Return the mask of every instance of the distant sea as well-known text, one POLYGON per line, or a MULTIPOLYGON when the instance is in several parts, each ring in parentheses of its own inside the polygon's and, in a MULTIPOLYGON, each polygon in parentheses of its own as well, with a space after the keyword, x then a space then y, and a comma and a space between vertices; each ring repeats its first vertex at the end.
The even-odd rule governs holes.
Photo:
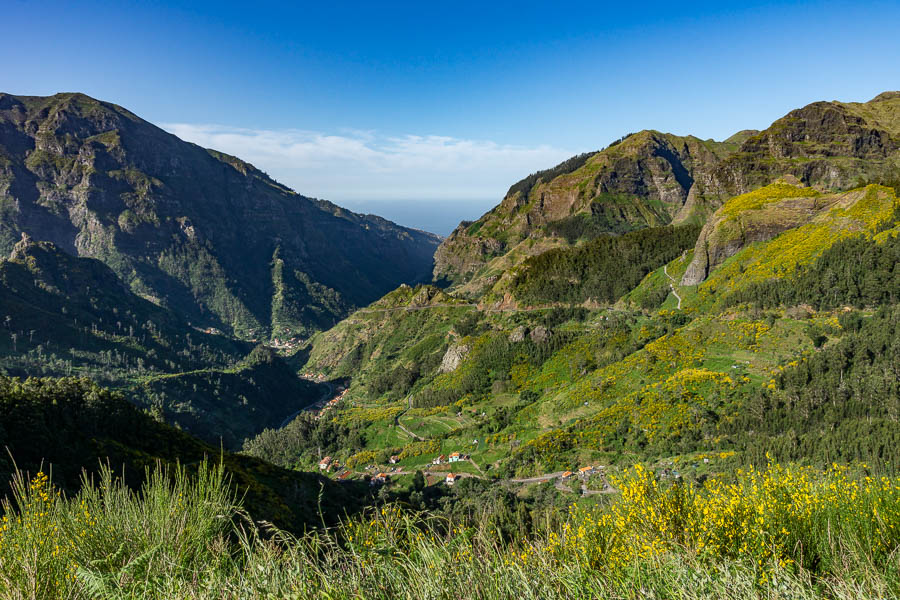
POLYGON ((339 201, 335 203, 355 212, 378 215, 401 225, 430 232, 446 237, 462 220, 473 221, 498 204, 500 199, 486 200, 430 200, 413 200, 395 201, 389 200, 339 201))

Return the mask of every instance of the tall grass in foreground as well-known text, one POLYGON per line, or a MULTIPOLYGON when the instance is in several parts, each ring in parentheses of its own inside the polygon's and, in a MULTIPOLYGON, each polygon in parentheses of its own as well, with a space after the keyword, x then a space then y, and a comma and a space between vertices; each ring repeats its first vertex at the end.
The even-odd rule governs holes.
POLYGON ((773 466, 765 470, 739 473, 733 483, 709 482, 704 486, 661 485, 640 466, 628 471, 618 483, 622 495, 609 506, 589 511, 572 508, 564 526, 541 531, 507 545, 485 523, 467 527, 385 505, 335 528, 294 537, 278 532, 264 536, 246 518, 231 493, 222 468, 202 465, 197 476, 187 476, 183 469, 151 472, 141 490, 134 493, 105 471, 71 500, 56 492, 46 475, 16 479, 14 500, 5 504, 0 534, 0 595, 11 598, 523 598, 894 598, 900 593, 900 480, 853 477, 840 468, 819 472, 803 468, 773 466))

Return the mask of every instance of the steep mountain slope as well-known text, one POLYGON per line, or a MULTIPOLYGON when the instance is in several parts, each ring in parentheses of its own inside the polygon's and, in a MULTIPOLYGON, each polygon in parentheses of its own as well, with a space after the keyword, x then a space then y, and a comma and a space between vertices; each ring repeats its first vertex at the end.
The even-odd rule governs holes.
POLYGON ((75 257, 63 252, 50 242, 39 242, 24 236, 14 247, 8 258, 0 259, 0 316, 3 320, 0 341, 0 362, 5 368, 25 374, 40 371, 60 374, 83 373, 99 379, 113 379, 116 373, 148 374, 228 366, 240 360, 251 350, 250 344, 196 330, 176 314, 135 295, 118 279, 111 269, 96 259, 75 257))
POLYGON ((167 422, 174 424, 202 440, 233 450, 239 449, 243 441, 268 427, 277 427, 284 419, 321 398, 324 387, 300 378, 272 349, 259 346, 235 367, 226 369, 207 369, 178 373, 142 377, 123 390, 127 397, 139 406, 154 410, 167 422))
POLYGON ((24 239, 15 245, 9 259, 0 261, 0 370, 13 375, 87 375, 122 391, 132 401, 208 442, 238 449, 244 438, 279 424, 288 415, 319 399, 322 392, 316 384, 300 379, 272 350, 197 330, 169 309, 162 308, 133 294, 106 265, 95 259, 74 257, 59 250, 51 243, 24 239))
POLYGON ((452 336, 451 328, 462 329, 459 322, 474 311, 474 306, 449 296, 433 286, 422 286, 415 288, 403 286, 366 308, 357 311, 330 330, 316 334, 310 343, 309 365, 317 371, 325 371, 332 378, 351 377, 360 380, 371 380, 373 394, 383 386, 392 387, 386 381, 403 376, 415 382, 420 373, 428 373, 436 370, 452 336))
POLYGON ((174 309, 196 323, 221 328, 244 337, 293 336, 327 326, 353 306, 365 305, 402 283, 427 278, 438 237, 401 227, 379 218, 354 214, 331 204, 298 195, 241 160, 182 141, 120 107, 78 94, 60 94, 50 97, 18 97, 0 93, 0 252, 7 254, 23 232, 36 239, 50 241, 71 254, 102 259, 136 294, 174 309))
POLYGON ((358 495, 315 474, 289 471, 250 457, 224 453, 164 424, 158 423, 115 394, 84 379, 31 378, 25 381, 0 376, 0 445, 7 449, 0 459, 0 479, 5 491, 15 466, 33 474, 40 470, 52 473, 54 483, 69 493, 79 488, 82 469, 95 473, 102 462, 124 477, 129 486, 139 487, 148 469, 159 463, 171 466, 178 463, 192 469, 205 458, 215 462, 221 457, 233 484, 256 519, 265 519, 294 531, 321 524, 321 516, 333 522, 358 506, 358 495))
MULTIPOLYGON (((327 418, 348 429, 343 439, 356 441, 336 451, 352 465, 398 456, 405 469, 422 468, 440 454, 471 454, 471 463, 451 467, 478 476, 492 471, 511 483, 524 476, 571 469, 580 464, 626 464, 649 459, 702 476, 736 465, 773 458, 811 462, 864 460, 895 469, 900 455, 881 440, 894 440, 900 401, 895 333, 899 317, 896 258, 900 243, 900 162, 900 93, 885 93, 867 103, 815 103, 793 112, 764 131, 741 131, 719 145, 643 131, 601 152, 581 156, 515 184, 501 205, 474 223, 464 223, 437 251, 436 275, 455 284, 440 295, 428 289, 398 291, 311 340, 306 370, 353 379, 348 392, 327 418), (411 307, 412 297, 438 299, 411 307), (679 150, 663 158, 665 147, 679 150)), ((257 446, 281 447, 275 431, 257 446)))
POLYGON ((729 197, 749 192, 785 175, 820 191, 844 190, 866 183, 896 179, 900 170, 900 92, 886 92, 865 103, 817 102, 791 112, 762 132, 743 130, 722 143, 649 131, 633 134, 600 152, 575 157, 550 170, 537 173, 512 186, 501 204, 473 223, 462 223, 439 247, 435 256, 435 278, 450 281, 463 293, 479 296, 491 288, 501 275, 530 256, 606 232, 619 233, 643 227, 690 222, 701 223, 729 197))
POLYGON ((872 236, 885 223, 890 223, 896 209, 896 195, 892 188, 874 185, 841 193, 823 194, 814 189, 779 182, 731 199, 711 217, 700 234, 693 252, 693 258, 681 280, 681 285, 690 286, 703 282, 714 271, 708 282, 700 287, 701 294, 715 293, 717 286, 730 289, 763 279, 789 275, 796 266, 810 262, 829 246, 846 237, 864 235, 872 236), (764 245, 757 242, 774 241, 764 245))
POLYGON ((792 111, 765 130, 749 137, 742 143, 739 150, 725 159, 716 171, 717 178, 732 195, 746 193, 783 175, 792 175, 805 185, 825 191, 845 190, 867 182, 896 178, 900 163, 900 92, 885 92, 865 103, 817 102, 792 111))

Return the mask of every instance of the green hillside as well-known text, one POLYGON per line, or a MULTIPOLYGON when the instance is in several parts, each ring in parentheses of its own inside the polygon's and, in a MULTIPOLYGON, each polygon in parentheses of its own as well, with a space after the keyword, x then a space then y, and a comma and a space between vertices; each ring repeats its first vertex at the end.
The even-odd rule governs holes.
POLYGON ((900 95, 888 92, 866 103, 816 103, 790 113, 763 131, 741 131, 722 143, 644 130, 515 183, 501 204, 475 222, 462 224, 437 250, 432 284, 400 285, 321 332, 312 330, 357 304, 292 263, 289 243, 276 245, 266 262, 267 334, 294 337, 303 321, 303 341, 255 346, 211 329, 171 302, 149 302, 115 268, 24 237, 0 265, 0 290, 7 316, 0 331, 0 366, 10 374, 56 376, 23 380, 0 376, 0 438, 18 465, 32 472, 51 462, 54 475, 15 476, 12 460, 0 462, 13 484, 0 525, 0 583, 26 581, 35 564, 60 577, 42 586, 46 597, 89 591, 99 597, 529 597, 888 598, 900 591, 900 425, 900 95), (217 451, 228 470, 232 483, 203 459, 217 451), (70 373, 95 377, 113 392, 83 379, 58 378, 70 373), (61 542, 52 550, 41 549, 49 530, 61 542), (97 484, 78 479, 83 466, 98 475, 97 484), (125 483, 95 466, 106 459, 125 483), (163 575, 158 556, 181 569, 163 575), (294 538, 260 520, 298 533, 294 538))
POLYGON ((435 256, 434 278, 450 282, 470 297, 484 294, 504 271, 548 249, 585 241, 604 233, 621 233, 640 228, 685 223, 702 224, 726 199, 758 189, 786 175, 802 185, 824 192, 848 190, 869 183, 896 180, 900 167, 900 96, 889 91, 865 103, 818 102, 793 111, 763 131, 742 131, 723 142, 644 131, 629 135, 601 151, 574 157, 555 168, 536 173, 513 185, 501 203, 473 223, 462 223, 439 247, 435 256))
POLYGON ((228 449, 238 449, 245 439, 268 427, 276 427, 290 415, 319 400, 325 390, 313 383, 298 377, 279 356, 269 349, 259 346, 234 368, 223 370, 209 369, 179 373, 143 377, 125 390, 126 396, 139 406, 146 407, 165 420, 212 444, 222 443, 228 449))
POLYGON ((20 374, 88 375, 99 380, 113 380, 119 377, 229 365, 239 361, 250 349, 251 345, 222 336, 207 334, 192 327, 177 314, 133 294, 106 265, 95 259, 73 257, 50 243, 24 238, 14 246, 8 258, 0 259, 0 287, 2 291, 3 333, 0 337, 0 363, 7 371, 20 374))
POLYGON ((775 457, 817 464, 863 460, 894 468, 899 456, 880 440, 892 436, 889 415, 893 391, 882 397, 865 390, 880 386, 896 391, 896 377, 880 370, 897 361, 889 350, 896 321, 896 272, 894 260, 899 205, 894 188, 874 185, 839 193, 826 193, 781 181, 729 200, 709 218, 692 250, 698 229, 666 230, 649 229, 541 254, 510 270, 508 292, 501 302, 472 303, 438 291, 440 300, 395 310, 390 296, 312 340, 306 371, 353 378, 347 398, 329 418, 357 433, 354 444, 335 450, 350 462, 371 462, 398 453, 407 468, 425 468, 435 456, 456 451, 470 454, 473 473, 504 478, 560 471, 584 464, 629 464, 636 460, 688 460, 700 473, 758 461, 768 449, 775 457), (844 412, 825 411, 819 402, 801 411, 786 401, 799 374, 828 381, 831 356, 842 356, 856 383, 846 389, 844 412), (885 435, 854 438, 863 415, 871 418, 880 409, 885 435), (701 251, 710 272, 700 284, 687 285, 701 251), (779 406, 779 425, 748 425, 751 414, 763 419, 779 406), (697 468, 697 455, 708 459, 697 468), (823 410, 817 421, 807 416, 823 410))
POLYGON ((193 327, 171 310, 163 309, 135 295, 99 260, 70 256, 49 243, 25 239, 17 243, 9 259, 0 261, 3 330, 0 336, 0 368, 13 375, 87 376, 123 392, 129 400, 212 444, 237 450, 245 439, 269 427, 277 426, 289 415, 319 399, 324 390, 300 378, 270 349, 250 345, 223 335, 208 334, 193 327))

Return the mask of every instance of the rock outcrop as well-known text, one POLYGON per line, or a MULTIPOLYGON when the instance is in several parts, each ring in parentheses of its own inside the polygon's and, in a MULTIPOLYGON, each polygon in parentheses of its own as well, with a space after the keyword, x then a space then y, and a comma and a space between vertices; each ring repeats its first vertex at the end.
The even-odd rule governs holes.
POLYGON ((693 258, 680 282, 684 286, 696 285, 704 281, 714 269, 751 244, 770 240, 782 233, 828 217, 845 228, 855 229, 859 226, 829 214, 833 208, 846 208, 854 205, 867 195, 866 189, 843 193, 824 194, 814 189, 781 180, 772 184, 730 200, 711 217, 702 230, 695 247, 693 258))
POLYGON ((434 277, 457 283, 466 281, 492 258, 507 253, 523 241, 547 236, 547 225, 570 221, 577 227, 577 220, 588 222, 596 229, 619 233, 641 227, 662 225, 705 217, 717 207, 722 190, 715 176, 715 168, 728 153, 729 145, 650 131, 641 131, 600 152, 575 157, 553 169, 533 175, 512 186, 500 205, 473 223, 462 223, 439 247, 435 255, 434 277))
POLYGON ((439 372, 444 373, 455 371, 470 351, 469 345, 465 344, 459 344, 455 345, 451 345, 447 350, 441 362, 439 372))

